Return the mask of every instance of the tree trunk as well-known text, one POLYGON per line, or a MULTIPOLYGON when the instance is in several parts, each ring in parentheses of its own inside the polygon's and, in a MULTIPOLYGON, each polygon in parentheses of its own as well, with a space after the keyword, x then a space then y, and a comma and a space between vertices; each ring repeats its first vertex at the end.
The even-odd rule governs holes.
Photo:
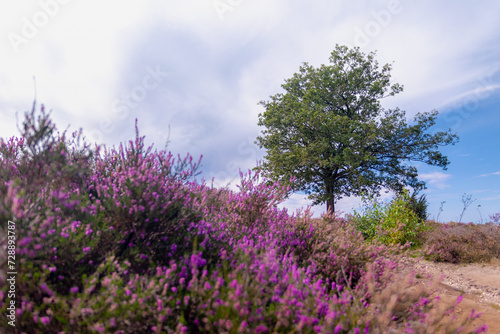
POLYGON ((324 182, 326 183, 326 187, 327 201, 326 200, 327 206, 327 213, 332 214, 336 213, 335 212, 335 198, 333 192, 333 185, 329 182, 324 182))
POLYGON ((335 213, 335 203, 333 198, 331 198, 327 200, 327 213, 335 213))

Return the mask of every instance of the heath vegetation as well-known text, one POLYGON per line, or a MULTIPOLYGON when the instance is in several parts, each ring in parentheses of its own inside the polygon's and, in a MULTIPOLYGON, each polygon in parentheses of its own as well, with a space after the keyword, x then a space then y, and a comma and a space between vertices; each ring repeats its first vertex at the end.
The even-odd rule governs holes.
MULTIPOLYGON (((345 219, 329 214, 314 220, 308 210, 293 214, 276 207, 288 190, 277 183, 266 182, 258 173, 243 174, 238 191, 214 188, 196 179, 200 161, 147 147, 138 132, 135 139, 117 148, 92 147, 77 134, 59 133, 43 109, 37 114, 34 107, 24 120, 21 137, 0 140, 0 199, 1 236, 6 236, 7 220, 15 220, 17 228, 17 319, 15 331, 27 333, 220 333, 344 333, 431 332, 456 333, 477 315, 460 316, 454 313, 455 305, 447 305, 439 301, 436 286, 420 285, 417 272, 404 266, 400 260, 406 250, 401 244, 414 242, 423 234, 424 245, 436 244, 427 255, 441 261, 470 261, 468 254, 449 257, 439 244, 453 245, 447 239, 460 240, 482 232, 494 238, 498 235, 498 223, 475 226, 462 224, 444 225, 425 223, 409 207, 410 197, 404 193, 385 208, 378 206, 371 211, 345 219)), ((0 290, 1 326, 6 327, 7 288, 5 284, 0 290)), ((482 250, 487 243, 489 256, 498 256, 498 246, 483 238, 482 250)), ((0 252, 0 266, 6 268, 7 252, 0 252)), ((2 238, 2 249, 6 248, 6 238, 2 238)), ((2 285, 6 278, 2 270, 2 285)))

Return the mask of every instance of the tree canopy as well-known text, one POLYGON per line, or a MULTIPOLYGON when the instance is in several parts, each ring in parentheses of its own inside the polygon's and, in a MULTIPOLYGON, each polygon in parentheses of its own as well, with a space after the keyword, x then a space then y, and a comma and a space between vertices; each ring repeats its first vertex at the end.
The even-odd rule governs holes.
POLYGON ((313 201, 313 205, 327 202, 327 210, 334 211, 336 201, 345 196, 368 194, 377 195, 383 187, 399 192, 406 186, 417 188, 425 187, 425 183, 418 180, 417 168, 411 162, 421 162, 446 169, 449 161, 439 150, 439 146, 457 143, 458 137, 450 131, 433 133, 428 130, 435 124, 438 111, 417 113, 412 124, 407 123, 405 112, 399 108, 386 109, 381 106, 380 99, 403 92, 403 85, 391 82, 391 65, 387 64, 380 68, 375 58, 375 53, 364 54, 359 49, 336 45, 329 59, 331 64, 316 68, 304 62, 298 71, 281 86, 286 92, 271 96, 269 101, 260 101, 266 110, 259 115, 259 125, 264 127, 256 143, 267 152, 260 167, 268 178, 290 186, 290 191, 305 191, 313 201))

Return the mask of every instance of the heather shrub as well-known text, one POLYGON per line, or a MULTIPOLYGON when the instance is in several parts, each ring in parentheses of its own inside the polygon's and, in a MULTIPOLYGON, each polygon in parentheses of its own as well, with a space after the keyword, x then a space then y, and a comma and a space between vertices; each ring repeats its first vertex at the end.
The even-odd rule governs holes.
POLYGON ((200 213, 193 209, 193 203, 197 200, 186 184, 189 178, 194 175, 199 163, 193 163, 192 158, 188 156, 183 160, 179 158, 177 163, 178 167, 174 168, 175 160, 171 153, 151 151, 151 147, 145 150, 143 138, 136 131, 136 140, 125 149, 121 144, 119 149, 106 150, 103 154, 103 159, 96 162, 94 175, 88 180, 88 188, 91 201, 95 206, 95 216, 100 217, 99 221, 95 228, 102 232, 89 254, 89 258, 102 260, 106 254, 112 254, 118 259, 129 259, 135 271, 145 271, 151 262, 161 265, 168 264, 169 259, 178 254, 182 255, 192 250, 192 245, 196 236, 203 243, 203 235, 198 236, 197 231, 200 213))
MULTIPOLYGON (((114 256, 121 260, 131 261, 131 271, 144 273, 153 262, 159 264, 168 263, 168 259, 191 251, 194 243, 206 244, 208 232, 197 233, 198 215, 189 207, 195 196, 187 190, 186 182, 197 166, 188 158, 175 165, 172 155, 143 149, 143 139, 138 136, 127 149, 105 151, 101 157, 98 147, 94 156, 87 146, 79 151, 65 140, 65 136, 55 136, 55 129, 42 108, 41 116, 35 119, 34 111, 27 115, 24 124, 23 138, 19 140, 1 141, 2 165, 9 163, 11 167, 6 169, 10 174, 2 190, 6 196, 0 208, 4 229, 8 219, 16 220, 19 263, 19 295, 34 296, 33 302, 41 302, 42 298, 30 281, 37 278, 52 288, 47 290, 67 293, 70 287, 81 287, 83 275, 91 275, 107 256, 114 256)), ((6 265, 6 258, 1 258, 2 265, 6 265)))
MULTIPOLYGON (((401 280, 398 250, 374 243, 364 243, 362 234, 348 221, 329 215, 315 221, 307 210, 291 215, 275 205, 282 200, 287 189, 260 179, 260 174, 242 175, 239 191, 212 188, 194 179, 199 164, 190 157, 175 159, 171 153, 146 148, 136 126, 136 138, 127 145, 114 148, 79 146, 77 133, 71 141, 57 134, 42 108, 42 116, 36 119, 33 111, 27 114, 22 139, 0 140, 0 172, 6 181, 0 185, 1 196, 0 211, 2 236, 8 219, 16 222, 17 305, 16 316, 16 331, 30 333, 80 332, 85 333, 211 333, 215 332, 236 333, 299 333, 381 332, 385 330, 425 332, 425 326, 444 329, 451 334, 458 331, 445 321, 446 309, 440 308, 428 287, 411 293, 417 287, 411 279, 401 280)), ((3 327, 7 322, 7 298, 4 272, 0 271, 0 321, 3 327)), ((0 266, 6 267, 6 238, 1 238, 0 266)))
POLYGON ((379 273, 382 274, 383 270, 392 270, 391 264, 387 265, 384 260, 393 256, 397 256, 394 248, 388 248, 383 245, 375 243, 365 243, 362 234, 346 219, 338 218, 333 215, 325 215, 320 219, 313 220, 312 224, 315 232, 309 243, 309 247, 310 251, 303 257, 298 259, 308 263, 312 263, 315 267, 318 273, 333 280, 338 283, 354 287, 363 274, 365 268, 368 263, 380 264, 379 273))
POLYGON ((500 257, 500 226, 490 223, 486 224, 458 223, 451 222, 446 224, 436 224, 435 229, 425 234, 425 252, 427 259, 439 262, 462 263, 466 263, 490 261, 493 257, 500 257))
POLYGON ((491 222, 496 223, 494 224, 500 225, 500 212, 495 214, 490 215, 491 222))

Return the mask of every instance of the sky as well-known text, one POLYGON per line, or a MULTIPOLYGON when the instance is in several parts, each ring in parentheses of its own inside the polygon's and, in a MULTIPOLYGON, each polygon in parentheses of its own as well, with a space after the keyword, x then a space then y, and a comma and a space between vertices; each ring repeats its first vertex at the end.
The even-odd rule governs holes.
MULTIPOLYGON (((217 185, 234 189, 239 182, 239 171, 251 170, 266 154, 254 142, 263 129, 258 126, 258 115, 265 110, 257 103, 283 91, 281 85, 297 71, 304 61, 316 67, 326 63, 336 44, 359 47, 364 54, 375 51, 378 64, 392 63, 392 79, 405 87, 404 92, 382 101, 384 108, 402 108, 410 122, 417 113, 437 109, 440 113, 433 131, 450 129, 461 138, 456 145, 441 148, 451 162, 447 170, 417 163, 420 179, 426 181, 429 218, 441 221, 458 221, 464 208, 463 199, 469 195, 473 201, 463 214, 462 222, 487 222, 490 215, 500 211, 500 1, 423 1, 405 0, 371 1, 225 0, 147 0, 139 1, 25 0, 0 3, 0 137, 7 138, 19 135, 17 124, 31 107, 36 94, 37 103, 45 105, 59 129, 73 131, 82 128, 88 142, 112 146, 134 138, 134 120, 138 119, 139 128, 147 143, 183 156, 188 153, 197 158, 203 154, 201 176, 217 185)), ((281 205, 292 213, 311 204, 305 195, 296 193, 281 205)), ((360 206, 360 198, 343 198, 335 205, 340 213, 349 213, 360 206)), ((310 208, 316 217, 326 210, 325 204, 310 208)), ((382 200, 391 196, 383 192, 382 200)))

